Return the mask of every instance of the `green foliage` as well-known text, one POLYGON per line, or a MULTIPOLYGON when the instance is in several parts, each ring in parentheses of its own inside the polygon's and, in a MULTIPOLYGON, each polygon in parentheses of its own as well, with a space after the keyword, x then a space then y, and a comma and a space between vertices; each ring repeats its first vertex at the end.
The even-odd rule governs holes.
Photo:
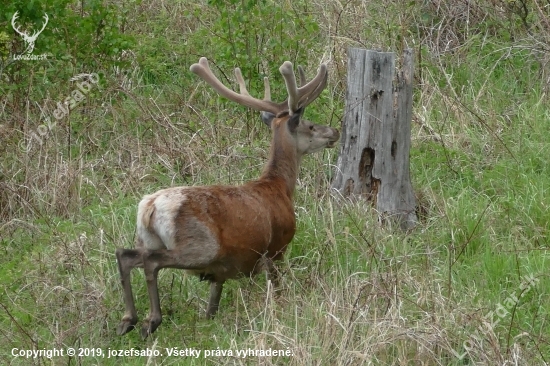
POLYGON ((10 38, 8 34, 4 31, 0 31, 0 58, 4 59, 4 58, 8 56, 9 52, 9 50, 8 46, 10 38))
MULTIPOLYGON (((11 48, 15 54, 24 51, 23 39, 11 29, 11 20, 13 15, 17 10, 19 17, 15 22, 30 34, 44 23, 44 14, 48 15, 49 19, 48 24, 36 41, 35 54, 46 53, 51 57, 51 61, 56 61, 62 65, 64 61, 88 69, 95 69, 112 65, 120 65, 120 52, 131 48, 133 43, 132 37, 123 33, 123 28, 127 20, 127 8, 100 0, 84 1, 80 3, 70 0, 51 0, 39 2, 20 1, 10 1, 8 5, 2 7, 5 9, 2 20, 4 31, 13 35, 11 48)), ((62 67, 56 70, 61 71, 62 67)))
POLYGON ((124 33, 128 8, 101 0, 76 2, 72 0, 53 0, 34 2, 20 0, 1 5, 4 11, 0 17, 0 82, 0 96, 15 110, 21 110, 28 101, 44 99, 48 89, 52 84, 65 83, 76 74, 94 72, 99 73, 112 67, 120 67, 129 64, 122 56, 122 51, 133 48, 133 37, 124 33), (34 50, 31 55, 40 58, 28 60, 17 58, 27 49, 23 38, 12 29, 11 21, 14 13, 18 11, 17 27, 31 35, 45 24, 45 13, 49 18, 46 26, 36 39, 34 50))
MULTIPOLYGON (((213 68, 224 71, 239 67, 253 94, 259 97, 263 91, 263 76, 269 76, 274 100, 284 100, 284 85, 277 68, 286 60, 302 63, 309 59, 308 55, 311 50, 322 48, 318 22, 307 10, 307 4, 300 2, 282 2, 267 0, 229 1, 211 0, 207 9, 196 7, 185 14, 187 19, 208 24, 189 35, 187 46, 193 55, 207 56, 214 64, 213 68)), ((302 64, 310 75, 315 72, 321 60, 313 60, 312 64, 302 64)), ((223 75, 223 78, 232 78, 232 75, 223 75)))

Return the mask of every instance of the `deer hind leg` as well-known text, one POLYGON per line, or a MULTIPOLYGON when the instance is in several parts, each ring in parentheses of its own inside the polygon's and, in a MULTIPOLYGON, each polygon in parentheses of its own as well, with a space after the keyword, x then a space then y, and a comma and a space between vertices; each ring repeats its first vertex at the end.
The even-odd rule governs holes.
POLYGON ((139 249, 123 249, 119 248, 116 251, 117 262, 121 278, 121 281, 123 289, 123 297, 125 305, 125 312, 123 317, 117 328, 117 335, 123 335, 134 329, 135 324, 137 324, 138 318, 135 306, 131 285, 130 274, 132 269, 136 267, 143 267, 142 256, 142 251, 139 249))
POLYGON ((224 281, 212 281, 210 284, 210 290, 209 301, 206 314, 209 319, 213 318, 217 312, 219 308, 219 304, 223 288, 224 281))
POLYGON ((207 266, 211 260, 209 256, 203 256, 201 257, 196 255, 195 247, 190 247, 183 250, 171 250, 167 249, 149 250, 144 250, 142 257, 148 292, 150 303, 150 311, 142 326, 141 333, 142 337, 145 338, 156 330, 162 321, 162 315, 158 291, 158 273, 160 269, 167 268, 173 268, 199 270, 207 266))

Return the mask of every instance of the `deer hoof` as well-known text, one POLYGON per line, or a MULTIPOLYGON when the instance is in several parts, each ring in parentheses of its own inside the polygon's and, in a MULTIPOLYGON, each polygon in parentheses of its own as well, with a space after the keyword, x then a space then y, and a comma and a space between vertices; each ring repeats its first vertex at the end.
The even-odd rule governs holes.
POLYGON ((123 319, 119 324, 117 327, 117 335, 121 336, 133 330, 137 322, 137 319, 123 319))
POLYGON ((156 330, 161 323, 161 319, 152 318, 150 319, 146 319, 143 323, 143 325, 141 331, 141 335, 143 339, 145 339, 156 330))

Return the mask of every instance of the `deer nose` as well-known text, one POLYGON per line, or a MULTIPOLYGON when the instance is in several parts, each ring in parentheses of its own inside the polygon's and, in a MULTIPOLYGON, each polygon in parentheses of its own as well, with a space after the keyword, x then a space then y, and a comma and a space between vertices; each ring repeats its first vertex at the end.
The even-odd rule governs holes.
POLYGON ((332 132, 332 133, 334 140, 335 141, 339 140, 340 136, 339 130, 334 128, 331 128, 332 132))
POLYGON ((340 136, 340 134, 338 130, 334 128, 330 128, 330 133, 327 137, 329 141, 328 142, 327 147, 331 148, 335 146, 336 142, 339 140, 340 136))

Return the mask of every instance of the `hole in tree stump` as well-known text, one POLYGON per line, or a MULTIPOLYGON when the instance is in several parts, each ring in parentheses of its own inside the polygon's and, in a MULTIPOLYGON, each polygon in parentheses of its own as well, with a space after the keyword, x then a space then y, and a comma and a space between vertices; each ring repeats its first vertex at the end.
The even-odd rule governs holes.
POLYGON ((361 187, 361 194, 370 195, 372 189, 371 185, 372 179, 372 170, 374 165, 375 153, 374 149, 366 147, 362 151, 361 158, 359 164, 359 175, 361 187))

